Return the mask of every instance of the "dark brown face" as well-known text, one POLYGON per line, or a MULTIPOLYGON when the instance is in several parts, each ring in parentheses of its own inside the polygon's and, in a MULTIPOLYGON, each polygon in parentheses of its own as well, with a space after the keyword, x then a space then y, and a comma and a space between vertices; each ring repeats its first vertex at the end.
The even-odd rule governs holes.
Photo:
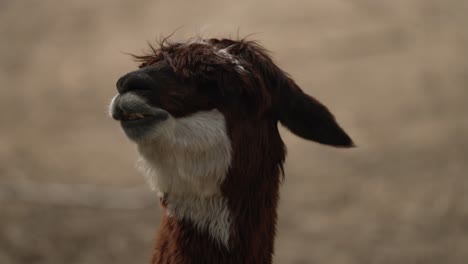
POLYGON ((298 136, 324 144, 346 147, 354 145, 348 135, 341 129, 328 109, 315 99, 304 93, 290 77, 275 65, 264 49, 255 42, 211 39, 185 43, 165 44, 159 49, 153 49, 154 54, 138 57, 143 62, 140 69, 129 73, 119 79, 117 83, 118 94, 113 100, 111 107, 111 114, 114 119, 120 121, 125 132, 133 140, 143 139, 159 124, 171 118, 178 119, 201 112, 215 109, 234 120, 250 120, 255 123, 264 120, 271 122, 280 122, 298 136))
MULTIPOLYGON (((138 70, 129 73, 120 78, 117 83, 118 94, 114 98, 111 104, 111 114, 114 119, 120 121, 123 129, 129 138, 135 141, 151 137, 156 128, 169 119, 179 119, 195 114, 215 109, 221 113, 233 116, 237 119, 254 119, 258 118, 257 112, 260 107, 259 102, 266 96, 258 96, 263 92, 262 87, 249 87, 253 85, 253 78, 243 65, 226 52, 206 43, 202 44, 196 43, 181 46, 173 52, 172 57, 156 57, 142 64, 138 70)), ((246 63, 245 67, 251 67, 246 63)))
POLYGON ((204 89, 195 83, 182 80, 176 76, 172 68, 164 61, 162 61, 127 74, 119 79, 117 83, 117 89, 120 95, 130 92, 137 94, 147 100, 147 103, 152 106, 161 108, 165 110, 175 117, 182 117, 198 111, 214 109, 214 98, 213 90, 204 89))
POLYGON ((143 137, 156 126, 160 123, 166 121, 169 117, 174 118, 180 118, 185 117, 197 112, 215 109, 219 100, 216 100, 219 95, 216 91, 215 87, 204 87, 193 82, 189 82, 177 77, 173 70, 164 60, 129 73, 120 78, 117 83, 118 94, 115 96, 111 105, 111 114, 114 119, 120 121, 123 129, 131 139, 136 140, 143 137))

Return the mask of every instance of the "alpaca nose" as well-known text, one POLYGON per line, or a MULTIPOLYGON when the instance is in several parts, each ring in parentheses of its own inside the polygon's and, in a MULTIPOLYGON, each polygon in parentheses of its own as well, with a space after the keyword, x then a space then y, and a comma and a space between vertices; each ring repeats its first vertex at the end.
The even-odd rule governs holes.
POLYGON ((152 85, 152 81, 149 77, 145 76, 140 73, 129 73, 118 79, 116 84, 119 94, 123 94, 130 91, 141 90, 150 90, 152 85))

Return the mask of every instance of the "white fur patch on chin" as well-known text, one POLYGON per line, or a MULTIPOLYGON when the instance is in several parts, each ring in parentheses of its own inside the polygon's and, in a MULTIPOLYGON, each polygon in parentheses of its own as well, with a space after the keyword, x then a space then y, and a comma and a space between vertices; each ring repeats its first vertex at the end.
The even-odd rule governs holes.
POLYGON ((215 239, 228 247, 231 222, 231 218, 226 199, 222 195, 220 187, 225 178, 231 162, 231 145, 226 129, 226 122, 223 114, 216 110, 198 112, 187 117, 179 118, 171 117, 157 126, 147 139, 138 143, 138 150, 141 157, 139 164, 152 188, 161 196, 165 197, 169 214, 179 219, 190 219, 196 227, 203 231, 208 231, 215 239))

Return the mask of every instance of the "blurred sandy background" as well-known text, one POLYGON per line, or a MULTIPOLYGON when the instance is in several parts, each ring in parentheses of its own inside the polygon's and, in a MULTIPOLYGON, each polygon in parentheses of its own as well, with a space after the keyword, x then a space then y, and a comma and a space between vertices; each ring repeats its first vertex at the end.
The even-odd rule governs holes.
POLYGON ((115 83, 118 77, 137 66, 124 52, 137 53, 146 49, 146 41, 152 41, 182 26, 173 39, 185 39, 199 32, 208 37, 233 37, 256 33, 252 38, 260 41, 272 52, 277 63, 294 77, 301 86, 328 106, 360 147, 352 150, 336 150, 301 140, 283 130, 283 136, 289 148, 285 182, 282 189, 275 263, 325 263, 329 264, 402 263, 468 263, 468 2, 461 0, 405 0, 229 1, 95 1, 11 0, 0 2, 0 263, 87 263, 148 263, 160 214, 156 199, 134 168, 136 157, 133 145, 128 142, 117 124, 106 115, 107 104, 115 93, 115 83))

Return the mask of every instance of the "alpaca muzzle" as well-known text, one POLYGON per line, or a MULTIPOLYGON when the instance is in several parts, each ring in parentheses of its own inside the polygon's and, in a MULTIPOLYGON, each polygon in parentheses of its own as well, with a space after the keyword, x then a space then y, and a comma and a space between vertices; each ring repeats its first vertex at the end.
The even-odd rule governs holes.
POLYGON ((148 131, 159 123, 169 119, 169 113, 161 108, 154 107, 146 103, 144 99, 136 94, 131 92, 120 95, 116 95, 112 101, 110 107, 110 114, 113 119, 120 122, 123 129, 129 138, 133 139, 137 139, 143 136, 148 131))

